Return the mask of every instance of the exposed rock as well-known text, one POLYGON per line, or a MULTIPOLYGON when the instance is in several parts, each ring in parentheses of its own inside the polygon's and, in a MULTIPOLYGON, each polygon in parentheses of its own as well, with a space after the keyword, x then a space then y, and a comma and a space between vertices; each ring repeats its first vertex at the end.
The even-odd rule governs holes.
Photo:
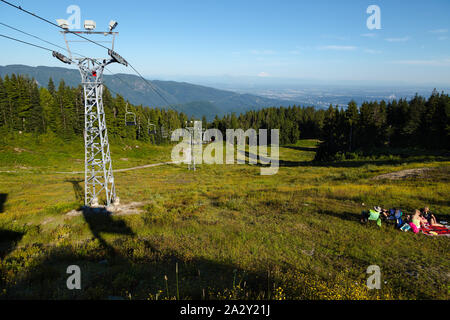
POLYGON ((376 180, 381 180, 385 179, 392 180, 396 180, 405 179, 411 177, 416 177, 420 176, 425 172, 430 170, 433 168, 419 168, 415 169, 410 169, 398 171, 380 175, 373 178, 371 179, 376 180))

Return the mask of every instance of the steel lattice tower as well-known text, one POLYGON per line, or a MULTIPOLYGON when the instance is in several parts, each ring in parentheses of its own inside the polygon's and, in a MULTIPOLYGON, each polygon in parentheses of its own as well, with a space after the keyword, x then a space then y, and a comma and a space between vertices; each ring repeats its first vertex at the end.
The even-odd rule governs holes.
POLYGON ((96 59, 85 58, 79 60, 78 64, 84 89, 85 107, 85 129, 84 133, 85 149, 85 205, 98 205, 99 194, 104 190, 106 194, 106 204, 109 205, 116 200, 116 196, 114 178, 106 123, 102 97, 103 95, 103 73, 106 62, 99 63, 96 59))
POLYGON ((197 159, 201 159, 202 155, 201 156, 202 148, 202 131, 201 127, 202 123, 201 121, 186 121, 186 124, 193 124, 193 126, 184 128, 189 132, 189 149, 190 154, 188 158, 190 161, 188 164, 188 170, 196 171, 197 159))
POLYGON ((53 51, 53 56, 65 63, 72 64, 78 61, 78 66, 81 76, 84 90, 85 110, 85 128, 84 132, 85 152, 85 205, 94 207, 99 206, 100 195, 104 192, 106 196, 106 206, 113 204, 118 204, 119 199, 116 195, 115 185, 105 115, 103 104, 103 73, 106 66, 112 63, 118 63, 128 66, 127 61, 114 51, 114 42, 115 36, 119 33, 111 31, 117 26, 117 22, 111 21, 109 25, 110 30, 107 32, 98 32, 92 31, 95 27, 95 22, 88 20, 85 21, 85 29, 88 31, 69 31, 67 21, 61 19, 60 26, 64 29, 63 33, 69 54, 69 58, 58 52, 53 51), (101 45, 101 46, 108 49, 109 59, 79 58, 73 60, 67 37, 68 34, 104 35, 113 37, 111 50, 101 45))

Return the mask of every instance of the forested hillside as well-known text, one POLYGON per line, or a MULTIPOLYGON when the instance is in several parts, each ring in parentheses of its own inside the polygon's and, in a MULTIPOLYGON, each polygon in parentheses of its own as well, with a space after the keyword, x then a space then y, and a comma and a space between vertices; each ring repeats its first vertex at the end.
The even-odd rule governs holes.
POLYGON ((434 91, 428 99, 417 95, 409 101, 404 99, 378 102, 365 102, 360 107, 352 100, 346 109, 331 106, 326 110, 316 109, 312 107, 294 107, 267 108, 257 111, 250 111, 238 116, 228 115, 221 119, 216 117, 211 125, 223 131, 227 128, 257 128, 280 129, 280 144, 294 143, 300 138, 318 138, 324 141, 320 147, 316 159, 321 160, 328 160, 334 158, 338 153, 342 154, 390 147, 397 148, 450 149, 450 99, 448 95, 434 91))
MULTIPOLYGON (((390 147, 398 148, 411 147, 438 149, 450 149, 450 99, 448 95, 434 91, 428 99, 418 95, 409 101, 403 99, 386 102, 366 102, 359 107, 352 100, 346 109, 330 106, 328 110, 297 106, 265 108, 240 114, 231 113, 221 118, 216 116, 212 122, 208 122, 206 116, 202 118, 204 128, 218 128, 225 134, 225 129, 280 129, 280 144, 295 143, 298 139, 315 138, 323 140, 316 157, 317 160, 328 160, 344 154, 350 154, 356 151, 390 147)), ((84 128, 84 111, 83 90, 81 86, 73 88, 68 86, 62 81, 56 86, 51 79, 46 87, 38 87, 35 81, 26 77, 13 75, 0 80, 0 132, 26 132, 38 134, 52 132, 65 139, 70 139, 75 136, 81 136, 84 128)), ((188 116, 182 112, 128 104, 128 110, 136 114, 136 126, 125 126, 126 102, 122 96, 113 94, 105 87, 103 99, 109 134, 118 137, 161 143, 165 137, 164 133, 184 126, 188 116), (156 133, 152 132, 156 126, 156 133)), ((127 120, 134 119, 128 116, 127 120)))
MULTIPOLYGON (((151 87, 138 76, 129 74, 110 74, 109 70, 105 70, 104 77, 104 83, 112 92, 116 92, 135 105, 166 108, 169 103, 177 109, 191 116, 200 117, 204 115, 211 121, 215 115, 223 116, 228 113, 246 111, 274 105, 286 105, 292 103, 285 100, 268 98, 250 94, 242 94, 231 91, 215 89, 210 87, 192 84, 184 82, 151 80, 151 87)), ((58 67, 48 67, 44 66, 32 67, 24 65, 0 66, 0 77, 20 75, 35 79, 40 87, 46 87, 51 77, 56 84, 62 79, 68 87, 77 87, 80 82, 80 75, 78 70, 58 67)))
POLYGON ((341 109, 330 106, 326 112, 322 132, 322 143, 316 156, 318 160, 332 159, 346 154, 351 157, 353 152, 359 150, 373 150, 379 148, 419 148, 440 150, 445 149, 450 149, 450 99, 448 95, 434 91, 428 99, 417 95, 409 101, 402 99, 389 102, 365 102, 358 108, 355 102, 350 102, 346 110, 341 109))
MULTIPOLYGON (((57 87, 50 78, 48 89, 44 87, 39 88, 35 81, 22 76, 11 75, 0 80, 0 132, 25 132, 39 134, 47 132, 52 132, 65 139, 70 139, 76 136, 82 136, 84 128, 84 103, 83 88, 79 86, 75 88, 69 87, 62 80, 57 87)), ((105 86, 103 99, 109 134, 113 136, 147 141, 160 142, 162 138, 161 129, 165 131, 182 126, 188 118, 185 114, 174 111, 148 107, 128 105, 128 110, 136 114, 136 126, 125 126, 126 101, 119 95, 113 96, 105 86), (149 127, 150 122, 160 129, 154 134, 148 131, 154 126, 149 127)), ((134 120, 132 116, 126 120, 134 120)))

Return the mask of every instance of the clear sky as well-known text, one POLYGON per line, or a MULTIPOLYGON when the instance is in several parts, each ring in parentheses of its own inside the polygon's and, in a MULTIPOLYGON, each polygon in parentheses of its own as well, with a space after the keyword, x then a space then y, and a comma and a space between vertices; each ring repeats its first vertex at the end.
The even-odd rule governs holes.
MULTIPOLYGON (((71 15, 66 12, 68 5, 78 5, 81 10, 81 20, 92 19, 97 22, 97 30, 106 30, 110 18, 120 22, 116 30, 120 32, 115 49, 142 73, 151 78, 183 75, 198 76, 255 76, 271 78, 290 78, 332 80, 354 80, 450 84, 450 0, 371 0, 312 1, 292 0, 265 1, 241 0, 159 0, 97 1, 73 0, 7 0, 53 21, 57 18, 67 18, 71 15), (381 30, 369 30, 366 24, 369 14, 365 12, 369 5, 378 5, 381 10, 381 30)), ((45 51, 14 43, 9 40, 0 38, 0 65, 17 64, 57 66, 65 66, 45 51)), ((0 21, 64 46, 63 38, 57 29, 0 2, 0 21)), ((4 34, 46 46, 50 46, 0 25, 0 34, 4 34)), ((93 45, 77 45, 84 55, 101 54, 93 45)), ((123 67, 114 67, 114 71, 133 73, 123 67)))

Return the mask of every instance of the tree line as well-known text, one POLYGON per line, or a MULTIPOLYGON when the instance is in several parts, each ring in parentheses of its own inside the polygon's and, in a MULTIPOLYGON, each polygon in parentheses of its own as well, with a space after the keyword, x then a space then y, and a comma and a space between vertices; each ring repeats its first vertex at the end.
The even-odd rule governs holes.
POLYGON ((343 155, 353 153, 357 151, 369 151, 384 148, 416 148, 442 150, 450 150, 450 99, 448 95, 434 90, 428 99, 418 95, 409 100, 405 99, 375 102, 364 102, 359 108, 353 100, 344 108, 330 105, 327 110, 316 109, 312 107, 291 107, 267 108, 256 111, 251 111, 238 115, 227 115, 220 119, 216 117, 210 126, 223 130, 229 128, 280 129, 280 144, 289 144, 294 143, 299 139, 313 138, 322 140, 316 156, 316 160, 331 160, 343 155))
POLYGON ((233 113, 224 116, 220 119, 217 115, 214 119, 208 126, 210 128, 217 128, 225 135, 226 129, 235 129, 239 128, 246 130, 251 128, 256 130, 261 129, 280 129, 279 140, 281 145, 296 143, 300 138, 305 139, 313 139, 321 137, 325 118, 325 110, 319 109, 312 107, 300 107, 295 105, 287 107, 273 107, 250 111, 242 113, 238 116, 233 113))
MULTIPOLYGON (((222 117, 217 116, 210 123, 203 117, 203 128, 216 128, 222 131, 225 137, 226 129, 280 129, 280 144, 289 144, 296 143, 298 139, 321 139, 322 141, 316 156, 317 160, 333 159, 338 155, 357 151, 388 147, 403 148, 415 147, 437 149, 450 149, 450 99, 448 95, 434 90, 428 99, 418 95, 409 100, 405 99, 375 102, 364 102, 360 107, 352 100, 346 108, 331 105, 327 110, 297 106, 264 108, 239 114, 228 114, 222 117)), ((24 132, 38 134, 52 132, 65 139, 82 136, 84 128, 84 93, 81 85, 75 88, 67 87, 62 79, 58 86, 50 78, 47 88, 38 86, 35 80, 15 74, 0 79, 0 133, 13 132, 24 132)), ((171 109, 149 108, 141 105, 135 106, 129 103, 119 94, 113 96, 108 88, 104 86, 103 99, 109 136, 146 141, 159 144, 170 139, 169 131, 184 127, 187 120, 195 120, 184 113, 171 109), (126 121, 136 121, 134 126, 126 126, 126 121), (126 115, 126 109, 137 116, 126 115)))
MULTIPOLYGON (((33 133, 37 135, 52 132, 66 140, 82 136, 84 128, 84 94, 82 85, 75 88, 68 87, 62 79, 57 87, 50 77, 47 87, 39 87, 35 80, 19 75, 12 74, 11 76, 0 77, 0 133, 15 132, 33 133)), ((109 135, 122 138, 139 140, 160 143, 167 140, 170 130, 182 127, 189 118, 186 114, 169 109, 148 108, 141 105, 136 106, 129 103, 120 95, 113 96, 105 85, 103 92, 103 102, 109 135), (126 121, 135 123, 135 125, 126 125, 126 121)))
POLYGON ((358 150, 367 151, 383 148, 415 148, 441 150, 450 150, 450 99, 448 95, 434 90, 428 99, 418 95, 409 100, 405 99, 394 100, 389 102, 365 102, 359 108, 353 100, 346 109, 330 106, 326 112, 322 132, 323 141, 316 155, 316 160, 329 160, 358 150))

